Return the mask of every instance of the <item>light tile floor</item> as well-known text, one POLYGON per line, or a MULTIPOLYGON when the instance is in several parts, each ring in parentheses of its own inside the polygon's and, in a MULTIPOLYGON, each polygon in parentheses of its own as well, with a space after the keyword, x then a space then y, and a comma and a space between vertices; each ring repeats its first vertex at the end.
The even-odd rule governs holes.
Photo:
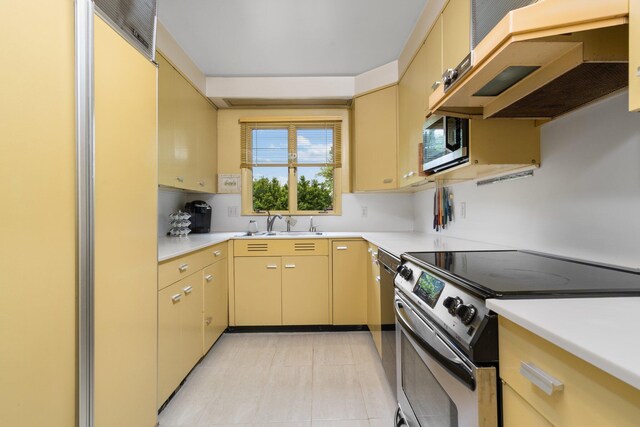
POLYGON ((392 427, 396 403, 384 376, 384 372, 370 334, 366 332, 332 332, 328 333, 295 333, 225 334, 189 376, 186 382, 161 413, 159 417, 160 427, 203 427, 229 425, 276 426, 295 427, 299 426, 348 427, 392 427))

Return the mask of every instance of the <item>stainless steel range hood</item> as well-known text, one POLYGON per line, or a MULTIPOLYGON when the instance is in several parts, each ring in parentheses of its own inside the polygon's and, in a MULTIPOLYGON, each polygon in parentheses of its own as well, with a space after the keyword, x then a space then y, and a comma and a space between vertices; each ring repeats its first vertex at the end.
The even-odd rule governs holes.
POLYGON ((437 114, 480 115, 486 118, 526 118, 551 119, 628 86, 628 8, 628 0, 541 0, 535 4, 512 11, 500 21, 476 47, 473 52, 474 62, 472 69, 457 85, 446 93, 440 88, 429 97, 429 111, 437 114))

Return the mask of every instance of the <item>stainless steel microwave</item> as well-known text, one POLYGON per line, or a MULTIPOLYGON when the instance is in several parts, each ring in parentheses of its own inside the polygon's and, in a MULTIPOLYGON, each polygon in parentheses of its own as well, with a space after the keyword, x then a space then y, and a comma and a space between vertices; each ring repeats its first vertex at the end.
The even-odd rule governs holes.
POLYGON ((426 175, 430 175, 450 168, 468 161, 469 133, 469 120, 462 118, 432 115, 425 122, 423 126, 423 163, 422 168, 426 175))

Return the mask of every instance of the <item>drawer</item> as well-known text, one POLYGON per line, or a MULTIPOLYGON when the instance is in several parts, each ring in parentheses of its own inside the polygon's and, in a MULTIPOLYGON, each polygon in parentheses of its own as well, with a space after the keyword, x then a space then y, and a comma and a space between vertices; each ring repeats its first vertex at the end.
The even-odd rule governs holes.
POLYGON ((189 254, 160 263, 158 267, 158 290, 162 289, 173 283, 199 271, 209 264, 208 262, 208 254, 205 253, 203 249, 189 254))
MULTIPOLYGON (((640 391, 510 321, 500 317, 499 324, 500 376, 508 386, 553 425, 566 427, 581 426, 637 426, 640 418, 640 391), (550 395, 534 384, 534 380, 544 384, 548 383, 549 377, 562 384, 562 389, 554 392, 550 395), (545 379, 540 379, 540 375, 549 376, 545 379), (524 373, 520 373, 524 362, 524 373)), ((505 405, 509 404, 509 400, 505 400, 505 405)))
POLYGON ((243 239, 234 241, 234 256, 299 256, 328 255, 328 239, 257 239, 245 240, 243 239))
POLYGON ((199 251, 202 252, 205 258, 206 265, 210 265, 216 262, 227 258, 228 246, 227 242, 222 243, 212 246, 199 251))

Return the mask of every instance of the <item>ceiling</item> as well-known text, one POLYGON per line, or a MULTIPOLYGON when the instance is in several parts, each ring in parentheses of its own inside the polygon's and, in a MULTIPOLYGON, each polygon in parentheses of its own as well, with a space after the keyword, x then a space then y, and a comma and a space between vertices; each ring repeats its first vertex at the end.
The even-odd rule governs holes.
POLYGON ((350 76, 357 75, 397 59, 427 0, 158 0, 158 18, 205 75, 224 77, 310 76, 350 76))

